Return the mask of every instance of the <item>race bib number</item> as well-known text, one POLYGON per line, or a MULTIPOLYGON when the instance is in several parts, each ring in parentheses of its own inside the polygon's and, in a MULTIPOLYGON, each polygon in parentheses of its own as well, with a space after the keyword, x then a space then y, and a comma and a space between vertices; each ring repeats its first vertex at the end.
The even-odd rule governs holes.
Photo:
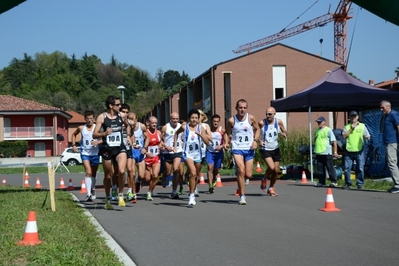
POLYGON ((86 149, 86 150, 91 148, 92 147, 92 143, 91 142, 93 141, 86 139, 84 142, 84 147, 82 148, 86 149))
POLYGON ((249 136, 248 134, 238 134, 237 137, 237 142, 240 144, 249 144, 252 140, 249 136))
POLYGON ((107 136, 107 137, 106 141, 109 146, 112 147, 120 146, 122 140, 120 132, 114 132, 107 136))
POLYGON ((158 155, 159 153, 159 147, 157 146, 149 146, 148 148, 148 152, 152 153, 154 156, 158 155))

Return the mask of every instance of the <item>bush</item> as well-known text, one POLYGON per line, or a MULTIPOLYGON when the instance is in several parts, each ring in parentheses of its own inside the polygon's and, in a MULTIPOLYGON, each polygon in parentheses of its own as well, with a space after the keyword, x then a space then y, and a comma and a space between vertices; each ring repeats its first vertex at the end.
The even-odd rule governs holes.
POLYGON ((8 158, 13 157, 25 157, 28 147, 28 142, 26 141, 3 141, 1 142, 0 143, 0 148, 1 152, 0 156, 8 158))

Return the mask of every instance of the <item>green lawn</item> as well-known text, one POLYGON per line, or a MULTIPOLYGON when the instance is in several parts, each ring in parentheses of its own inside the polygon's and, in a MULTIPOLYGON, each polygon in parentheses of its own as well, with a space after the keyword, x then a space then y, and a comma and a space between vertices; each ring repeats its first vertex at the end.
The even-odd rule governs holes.
POLYGON ((21 188, 8 186, 0 186, 0 201, 2 209, 0 217, 0 249, 1 265, 109 265, 123 265, 105 243, 105 241, 83 212, 84 210, 76 204, 68 192, 60 191, 56 191, 55 195, 56 203, 56 210, 54 213, 50 207, 50 197, 47 191, 21 188), (22 241, 24 236, 29 211, 35 211, 39 238, 43 243, 33 246, 23 246, 17 245, 17 242, 22 241))

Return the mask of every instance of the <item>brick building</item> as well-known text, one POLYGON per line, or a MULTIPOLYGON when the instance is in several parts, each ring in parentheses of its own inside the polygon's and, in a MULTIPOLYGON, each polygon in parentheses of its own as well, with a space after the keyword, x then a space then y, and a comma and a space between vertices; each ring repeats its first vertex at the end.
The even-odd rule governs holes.
MULTIPOLYGON (((258 121, 265 117, 265 111, 271 100, 288 96, 298 92, 308 87, 338 65, 336 62, 281 44, 276 44, 266 48, 216 64, 194 79, 178 93, 156 106, 149 115, 157 116, 160 126, 168 122, 170 111, 179 112, 180 118, 186 120, 188 111, 193 108, 202 109, 209 117, 216 113, 220 115, 222 123, 235 114, 235 103, 242 98, 249 102, 248 110, 258 121)), ((288 129, 297 128, 307 128, 308 113, 278 113, 277 117, 283 120, 288 129)), ((312 122, 319 116, 325 116, 329 125, 333 128, 333 114, 325 112, 312 112, 312 122)), ((345 117, 343 113, 335 113, 338 128, 343 126, 345 117)))

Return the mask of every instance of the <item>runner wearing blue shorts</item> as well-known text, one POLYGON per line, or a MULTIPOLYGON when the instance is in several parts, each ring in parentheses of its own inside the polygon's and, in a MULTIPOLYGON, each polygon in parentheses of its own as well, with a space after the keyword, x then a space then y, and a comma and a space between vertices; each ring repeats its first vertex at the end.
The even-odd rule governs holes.
POLYGON ((207 174, 208 180, 209 189, 209 193, 214 193, 214 188, 216 184, 216 178, 222 165, 223 160, 224 156, 223 147, 223 136, 225 131, 220 125, 220 115, 216 114, 212 116, 210 129, 212 137, 212 141, 210 143, 207 147, 206 154, 206 160, 208 168, 207 174))
POLYGON ((246 205, 245 188, 245 178, 252 179, 253 165, 253 161, 260 133, 259 125, 254 116, 247 113, 248 104, 246 100, 241 99, 237 101, 235 109, 238 113, 234 116, 229 118, 224 135, 224 142, 225 140, 224 148, 228 151, 231 142, 232 147, 231 147, 234 160, 238 170, 237 178, 237 182, 240 194, 239 205, 246 205), (231 141, 230 138, 230 133, 231 135, 231 141))
POLYGON ((80 147, 80 153, 82 161, 85 171, 85 183, 87 190, 87 194, 86 201, 89 202, 96 198, 95 193, 96 175, 99 163, 99 156, 98 154, 99 150, 97 145, 102 142, 101 140, 93 138, 93 132, 95 127, 94 118, 94 111, 86 111, 84 115, 85 120, 86 124, 78 127, 73 133, 71 138, 73 145, 73 150, 76 154, 78 151, 77 145, 75 145, 78 133, 81 134, 80 147))

